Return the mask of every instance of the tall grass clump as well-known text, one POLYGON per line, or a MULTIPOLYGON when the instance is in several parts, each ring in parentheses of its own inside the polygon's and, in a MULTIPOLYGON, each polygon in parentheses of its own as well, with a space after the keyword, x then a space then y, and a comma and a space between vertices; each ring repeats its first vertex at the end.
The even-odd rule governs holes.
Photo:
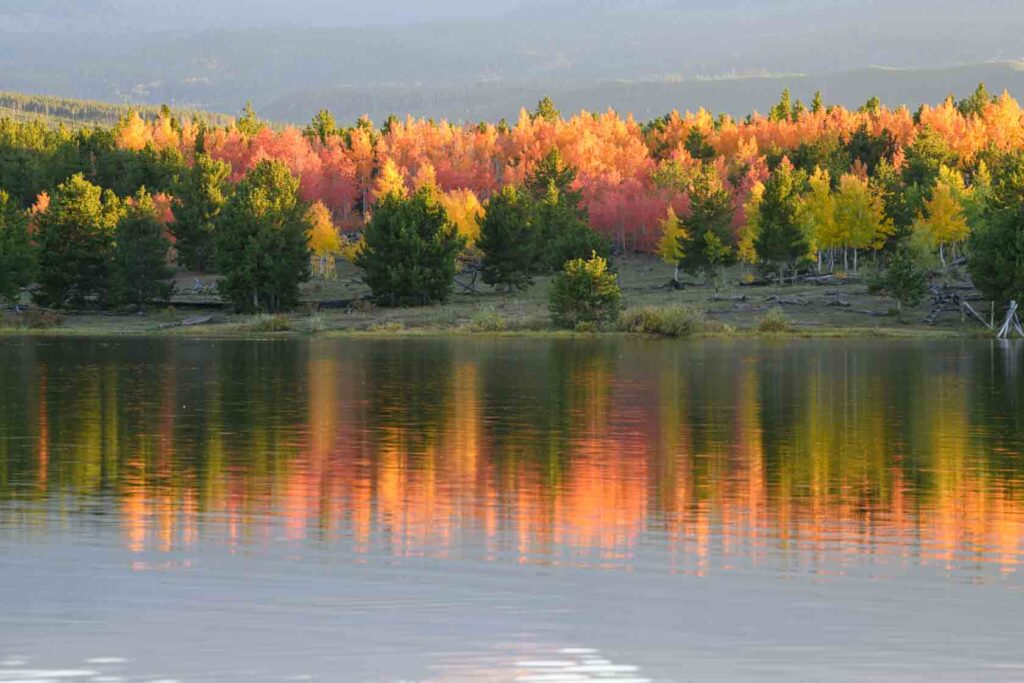
POLYGON ((693 306, 672 305, 664 307, 647 306, 631 308, 620 314, 618 321, 618 330, 623 332, 661 336, 672 338, 684 338, 712 331, 719 331, 720 325, 709 321, 704 311, 693 306))
POLYGON ((792 330, 792 325, 789 318, 781 308, 777 307, 770 310, 761 317, 758 321, 758 331, 762 333, 776 334, 788 332, 792 330))
POLYGON ((509 326, 508 320, 499 312, 492 307, 485 307, 475 311, 472 316, 468 327, 473 331, 478 332, 502 332, 507 330, 509 326))
POLYGON ((249 329, 255 332, 267 333, 288 331, 292 328, 289 319, 283 315, 277 315, 261 314, 254 317, 249 329))

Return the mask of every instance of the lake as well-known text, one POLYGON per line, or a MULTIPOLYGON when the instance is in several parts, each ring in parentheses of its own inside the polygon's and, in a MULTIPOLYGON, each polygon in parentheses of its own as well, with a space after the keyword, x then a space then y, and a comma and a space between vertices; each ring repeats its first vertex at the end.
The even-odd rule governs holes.
POLYGON ((986 341, 789 340, 668 342, 613 338, 541 339, 298 339, 267 341, 21 338, 0 338, 0 681, 462 681, 864 680, 1024 680, 1024 345, 986 341))

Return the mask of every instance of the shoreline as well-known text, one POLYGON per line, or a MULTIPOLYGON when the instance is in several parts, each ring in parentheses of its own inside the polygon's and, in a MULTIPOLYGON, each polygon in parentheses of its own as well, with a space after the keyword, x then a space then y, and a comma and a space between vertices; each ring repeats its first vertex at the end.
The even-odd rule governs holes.
MULTIPOLYGON (((561 338, 637 337, 667 338, 662 334, 643 334, 608 328, 592 331, 561 330, 552 326, 547 304, 549 277, 539 277, 525 290, 506 294, 481 285, 470 294, 453 294, 447 303, 422 307, 380 308, 366 302, 369 292, 350 263, 340 261, 338 276, 331 280, 312 280, 303 287, 303 309, 285 315, 237 315, 206 296, 190 296, 186 289, 194 274, 178 273, 179 294, 172 305, 134 313, 34 311, 20 313, 0 312, 0 336, 75 337, 184 337, 218 339, 267 339, 321 336, 343 338, 454 337, 561 338), (347 308, 324 307, 339 301, 359 302, 347 308)), ((863 274, 839 274, 828 285, 811 282, 753 287, 743 284, 751 273, 739 267, 730 270, 725 285, 715 288, 692 282, 677 290, 666 286, 672 271, 653 256, 633 255, 614 258, 625 309, 664 311, 678 306, 697 312, 682 336, 669 338, 804 338, 827 339, 868 338, 910 339, 991 338, 994 332, 971 320, 962 321, 957 311, 945 311, 933 326, 922 323, 933 307, 931 300, 904 311, 905 324, 898 321, 892 301, 870 293, 863 274), (758 329, 765 315, 781 310, 785 329, 758 329)), ((950 283, 965 293, 972 291, 968 280, 950 283)))
POLYGON ((4 325, 0 324, 0 337, 73 338, 103 339, 116 338, 183 338, 221 340, 271 340, 307 338, 342 339, 446 338, 573 339, 631 338, 676 341, 703 339, 868 339, 919 340, 978 339, 994 338, 994 333, 979 326, 961 325, 932 327, 910 324, 902 325, 893 321, 892 325, 827 327, 801 324, 796 320, 790 329, 783 331, 763 331, 753 327, 701 332, 677 337, 660 334, 603 329, 583 331, 549 328, 478 329, 466 324, 410 326, 390 324, 362 327, 354 325, 316 330, 311 328, 308 317, 299 315, 275 317, 283 329, 265 329, 265 319, 258 316, 230 316, 227 320, 192 326, 169 325, 152 321, 141 321, 139 316, 96 315, 77 315, 70 323, 44 328, 4 325))

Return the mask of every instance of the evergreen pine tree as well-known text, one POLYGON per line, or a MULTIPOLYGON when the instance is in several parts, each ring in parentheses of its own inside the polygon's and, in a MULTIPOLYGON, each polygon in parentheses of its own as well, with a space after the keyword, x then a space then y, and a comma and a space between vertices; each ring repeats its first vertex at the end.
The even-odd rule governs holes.
POLYGON ((167 259, 170 243, 164 235, 164 226, 159 217, 159 213, 151 195, 143 187, 128 204, 116 228, 111 293, 112 301, 140 306, 152 302, 167 302, 173 290, 173 270, 168 266, 167 259))
POLYGON ((913 307, 920 303, 927 291, 927 277, 925 271, 916 264, 912 250, 902 243, 894 251, 889 260, 888 266, 882 277, 882 283, 884 291, 897 301, 898 319, 903 321, 903 306, 913 307))
POLYGON ((808 256, 810 248, 807 236, 801 225, 800 216, 800 187, 803 182, 802 173, 795 173, 789 161, 783 161, 765 183, 764 191, 759 208, 759 229, 754 241, 755 250, 761 262, 778 271, 781 284, 786 269, 795 267, 797 263, 808 256))
POLYGON ((536 241, 533 234, 533 223, 532 208, 528 198, 513 186, 507 186, 487 202, 485 214, 480 222, 480 236, 476 245, 483 253, 482 274, 483 282, 509 290, 526 288, 531 282, 531 273, 536 267, 536 241))
POLYGON ((307 217, 307 205, 298 198, 299 182, 282 162, 265 160, 252 169, 238 185, 219 215, 216 227, 216 250, 219 272, 224 276, 218 288, 239 310, 250 312, 263 310, 274 312, 291 309, 297 304, 300 284, 308 280, 310 273, 309 223, 307 217))
POLYGON ((58 186, 52 196, 47 210, 36 217, 36 239, 39 250, 39 287, 35 298, 42 304, 57 307, 83 304, 87 301, 104 301, 109 280, 114 231, 120 216, 120 203, 114 195, 87 181, 80 173, 58 186))
POLYGON ((393 192, 383 195, 374 206, 372 217, 364 232, 364 245, 354 262, 364 273, 364 279, 378 303, 389 306, 422 305, 445 301, 449 297, 456 270, 456 257, 466 244, 429 187, 423 187, 409 197, 393 192))
POLYGON ((29 233, 27 215, 17 207, 13 199, 5 191, 0 191, 0 301, 6 301, 17 306, 20 299, 21 290, 30 284, 35 274, 36 256, 29 233))
POLYGON ((214 265, 214 232, 217 218, 226 200, 230 167, 227 163, 213 159, 205 154, 198 154, 194 164, 177 183, 172 204, 174 219, 169 230, 174 237, 178 263, 187 269, 202 272, 208 271, 214 265))
POLYGON ((704 166, 692 182, 690 188, 690 215, 681 222, 685 234, 681 239, 683 252, 682 267, 689 272, 703 272, 709 282, 712 278, 715 270, 731 264, 736 258, 732 224, 735 211, 730 194, 723 186, 715 168, 704 166))

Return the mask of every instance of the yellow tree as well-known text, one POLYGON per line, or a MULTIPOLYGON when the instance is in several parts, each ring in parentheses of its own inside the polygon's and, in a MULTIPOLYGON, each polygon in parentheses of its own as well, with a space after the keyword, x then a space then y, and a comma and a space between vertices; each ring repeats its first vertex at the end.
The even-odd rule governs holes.
POLYGON ((840 244, 835 214, 835 200, 831 191, 831 180, 829 171, 817 168, 809 180, 810 192, 802 198, 798 217, 813 251, 816 253, 818 272, 822 271, 823 253, 827 250, 830 256, 830 263, 833 268, 835 251, 840 244))
POLYGON ((404 175, 392 159, 389 158, 385 161, 377 178, 374 184, 373 193, 374 200, 378 201, 384 197, 389 195, 393 195, 404 198, 408 196, 408 191, 404 175))
POLYGON ((657 244, 657 253, 666 264, 674 266, 673 284, 678 287, 680 263, 684 255, 682 241, 685 236, 685 232, 674 210, 670 205, 667 211, 666 217, 660 222, 661 235, 657 244))
POLYGON ((758 258, 754 243, 760 228, 760 207, 763 197, 765 188, 763 183, 758 181, 753 186, 749 197, 743 207, 745 219, 741 232, 737 248, 739 260, 748 264, 753 264, 757 263, 758 258))
POLYGON ((967 220, 962 206, 955 194, 956 188, 940 180, 933 190, 932 197, 925 202, 924 209, 915 222, 914 229, 928 244, 938 247, 941 263, 946 266, 945 245, 953 246, 967 238, 969 231, 967 220))
POLYGON ((438 200, 447 212, 449 219, 456 227, 459 234, 466 238, 467 246, 473 246, 480 237, 480 221, 484 212, 483 207, 477 197, 471 190, 463 188, 443 193, 439 193, 438 200))
POLYGON ((308 208, 307 219, 311 227, 309 245, 312 252, 313 269, 320 277, 327 277, 333 274, 335 264, 334 257, 341 252, 341 240, 328 208, 321 202, 317 201, 308 208))
POLYGON ((893 234, 892 224, 885 216, 882 200, 869 186, 868 181, 853 174, 844 174, 840 180, 839 192, 835 196, 835 218, 837 235, 844 249, 844 267, 849 268, 848 250, 852 247, 854 256, 853 271, 857 270, 858 253, 860 249, 880 249, 889 235, 893 234))

